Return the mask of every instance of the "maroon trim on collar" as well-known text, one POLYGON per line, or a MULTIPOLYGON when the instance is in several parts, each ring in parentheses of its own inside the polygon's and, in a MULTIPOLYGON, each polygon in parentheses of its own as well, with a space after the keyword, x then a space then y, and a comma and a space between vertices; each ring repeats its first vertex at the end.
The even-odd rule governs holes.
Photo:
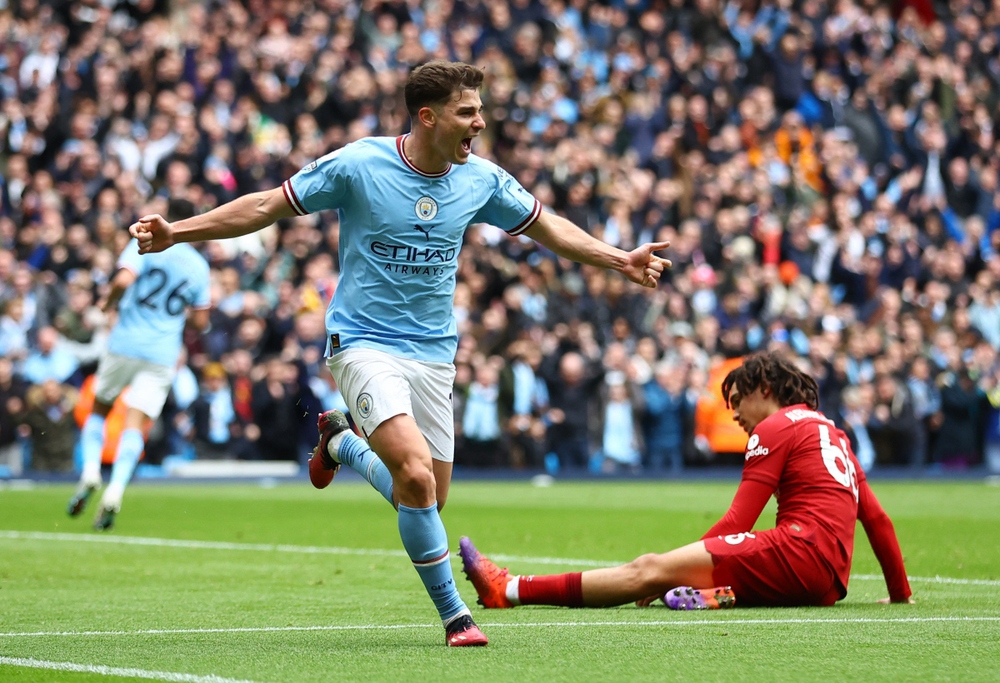
POLYGON ((414 165, 406 156, 404 152, 403 143, 404 139, 410 134, 401 135, 396 138, 396 148, 401 159, 409 169, 425 177, 434 178, 442 177, 450 171, 452 166, 450 163, 444 171, 436 173, 430 173, 423 171, 414 165))

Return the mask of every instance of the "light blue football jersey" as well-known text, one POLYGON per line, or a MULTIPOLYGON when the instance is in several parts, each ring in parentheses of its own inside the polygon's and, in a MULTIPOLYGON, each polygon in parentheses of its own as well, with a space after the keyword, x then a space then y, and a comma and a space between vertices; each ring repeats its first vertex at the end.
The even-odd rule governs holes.
POLYGON ((340 280, 325 319, 332 349, 356 347, 371 348, 418 360, 452 363, 457 349, 457 325, 452 312, 459 253, 467 226, 487 222, 517 236, 531 225, 541 213, 541 204, 506 171, 486 160, 471 154, 468 162, 435 174, 423 173, 407 160, 401 149, 406 136, 361 139, 308 165, 282 185, 287 201, 299 215, 337 208, 340 216, 340 280))
POLYGON ((119 318, 110 335, 108 351, 115 354, 145 360, 162 365, 173 366, 177 361, 181 347, 187 308, 206 308, 210 305, 209 264, 191 244, 178 244, 163 252, 139 255, 137 239, 132 239, 119 257, 118 268, 128 268, 137 275, 136 281, 127 289, 118 306, 119 318))

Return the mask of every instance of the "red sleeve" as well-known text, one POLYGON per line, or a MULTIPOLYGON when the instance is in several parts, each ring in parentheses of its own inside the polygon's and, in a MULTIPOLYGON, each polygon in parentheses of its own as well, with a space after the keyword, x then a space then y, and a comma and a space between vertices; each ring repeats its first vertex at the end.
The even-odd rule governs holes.
POLYGON ((774 487, 755 480, 744 479, 739 486, 729 510, 721 519, 706 532, 702 539, 751 531, 759 516, 774 491, 774 487))
POLYGON ((747 441, 741 482, 729 510, 702 538, 707 538, 751 531, 765 505, 778 486, 788 456, 789 444, 786 434, 782 433, 783 423, 772 416, 757 425, 747 441))
POLYGON ((908 581, 901 552, 892 522, 863 477, 861 477, 859 483, 859 494, 858 517, 864 528, 869 541, 882 569, 892 602, 906 602, 912 594, 908 581))

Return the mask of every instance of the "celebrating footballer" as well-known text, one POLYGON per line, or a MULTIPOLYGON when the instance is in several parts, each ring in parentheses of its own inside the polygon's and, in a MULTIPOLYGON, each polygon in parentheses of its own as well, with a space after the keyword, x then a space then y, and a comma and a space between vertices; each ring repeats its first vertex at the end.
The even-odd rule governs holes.
POLYGON ((468 226, 488 222, 515 236, 525 234, 559 255, 581 263, 617 270, 634 283, 653 288, 670 262, 653 254, 669 243, 644 244, 629 253, 607 245, 565 219, 543 210, 539 202, 502 168, 472 153, 476 137, 486 128, 479 91, 484 72, 468 64, 434 61, 414 69, 405 84, 404 95, 412 132, 396 138, 364 137, 311 163, 279 187, 242 197, 200 216, 170 224, 159 215, 145 216, 130 227, 143 253, 161 251, 176 243, 234 237, 259 230, 283 218, 336 209, 340 216, 340 281, 326 315, 328 364, 365 439, 353 435, 343 414, 334 410, 319 417, 321 440, 310 462, 310 476, 317 488, 327 486, 342 463, 361 473, 396 509, 402 543, 437 609, 450 646, 474 646, 488 643, 457 591, 452 574, 446 532, 439 513, 449 493, 454 454, 452 399, 457 333, 452 308, 459 252, 468 226))

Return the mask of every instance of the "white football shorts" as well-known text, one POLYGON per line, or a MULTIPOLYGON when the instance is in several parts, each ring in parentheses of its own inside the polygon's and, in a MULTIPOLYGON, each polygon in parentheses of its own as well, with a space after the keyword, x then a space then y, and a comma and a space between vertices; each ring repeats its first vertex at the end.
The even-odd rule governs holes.
POLYGON ((99 361, 95 383, 95 399, 106 404, 112 404, 127 386, 131 388, 125 398, 125 403, 128 407, 137 409, 152 419, 159 417, 172 385, 176 371, 176 367, 157 364, 145 360, 108 353, 99 361))
POLYGON ((456 368, 450 363, 421 361, 400 357, 381 351, 363 348, 348 348, 327 359, 327 364, 336 381, 354 420, 366 439, 383 422, 397 415, 406 414, 413 418, 427 441, 433 458, 440 461, 452 462, 454 458, 454 423, 452 394, 456 368))

